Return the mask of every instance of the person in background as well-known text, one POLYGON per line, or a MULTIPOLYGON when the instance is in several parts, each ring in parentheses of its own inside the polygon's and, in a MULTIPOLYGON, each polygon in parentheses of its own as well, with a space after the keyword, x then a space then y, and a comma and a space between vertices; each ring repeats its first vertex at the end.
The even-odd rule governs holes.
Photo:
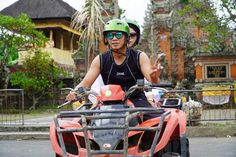
MULTIPOLYGON (((144 52, 138 51, 128 47, 129 42, 130 38, 130 32, 128 24, 124 20, 114 19, 107 22, 104 29, 103 33, 104 39, 104 43, 108 45, 109 50, 106 52, 95 57, 95 59, 93 60, 89 69, 83 80, 75 87, 75 91, 80 87, 85 87, 89 88, 93 84, 97 77, 101 74, 103 80, 105 85, 110 84, 116 84, 121 86, 124 91, 127 91, 131 86, 135 85, 138 79, 145 79, 150 82, 154 83, 158 83, 161 70, 161 65, 158 63, 151 65, 150 59, 148 57, 144 52)), ((148 102, 144 92, 141 91, 136 94, 130 98, 130 99, 136 107, 152 107, 148 102)), ((66 100, 71 101, 76 100, 76 94, 73 90, 67 95, 66 100)))
POLYGON ((136 20, 126 19, 127 24, 129 25, 130 35, 129 45, 128 46, 132 48, 133 48, 139 44, 140 40, 141 33, 140 26, 136 20))

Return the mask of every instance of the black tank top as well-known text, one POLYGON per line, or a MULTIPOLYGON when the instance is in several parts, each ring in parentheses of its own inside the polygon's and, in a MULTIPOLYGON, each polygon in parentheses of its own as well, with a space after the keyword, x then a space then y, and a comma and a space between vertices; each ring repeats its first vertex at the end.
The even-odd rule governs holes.
POLYGON ((140 56, 140 51, 135 51, 134 49, 128 48, 126 54, 126 58, 122 64, 121 65, 117 65, 115 62, 111 51, 108 51, 100 55, 100 59, 101 75, 103 79, 105 85, 110 84, 116 84, 121 85, 122 89, 125 91, 126 91, 132 86, 136 84, 138 78, 139 79, 144 79, 144 77, 140 69, 140 64, 139 60, 140 56))

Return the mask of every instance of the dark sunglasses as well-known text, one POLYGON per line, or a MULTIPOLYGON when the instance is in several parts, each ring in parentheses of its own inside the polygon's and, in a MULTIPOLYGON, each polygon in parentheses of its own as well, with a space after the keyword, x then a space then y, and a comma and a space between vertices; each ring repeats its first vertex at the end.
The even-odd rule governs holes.
POLYGON ((130 37, 135 37, 137 34, 138 33, 130 33, 130 37))
POLYGON ((114 33, 108 32, 110 33, 106 33, 106 38, 110 40, 111 40, 115 37, 114 36, 118 39, 121 39, 123 37, 123 33, 122 32, 118 32, 114 33))

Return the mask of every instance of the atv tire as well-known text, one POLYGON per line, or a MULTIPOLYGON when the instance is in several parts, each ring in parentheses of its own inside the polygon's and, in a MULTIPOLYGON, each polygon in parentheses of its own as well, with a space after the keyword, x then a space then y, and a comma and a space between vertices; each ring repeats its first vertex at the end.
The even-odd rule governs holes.
POLYGON ((182 137, 181 140, 181 157, 190 157, 189 146, 189 141, 187 137, 182 137))
POLYGON ((157 153, 153 155, 155 156, 153 157, 190 157, 189 148, 189 142, 188 138, 184 137, 182 137, 181 140, 173 140, 168 143, 167 146, 157 153))

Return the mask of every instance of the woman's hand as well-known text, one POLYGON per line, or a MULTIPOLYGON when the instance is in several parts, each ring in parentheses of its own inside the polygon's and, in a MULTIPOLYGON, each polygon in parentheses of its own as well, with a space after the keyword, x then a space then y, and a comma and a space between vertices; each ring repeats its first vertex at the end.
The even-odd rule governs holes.
POLYGON ((161 70, 163 69, 163 65, 162 67, 160 63, 156 63, 152 66, 152 70, 150 74, 150 77, 153 83, 159 83, 160 79, 161 70))
POLYGON ((70 92, 66 97, 66 100, 69 101, 73 101, 77 100, 76 97, 77 94, 75 93, 77 92, 71 91, 70 92))
POLYGON ((151 66, 151 62, 148 56, 143 52, 141 52, 140 57, 140 64, 141 70, 146 80, 152 83, 159 83, 160 81, 160 77, 159 79, 161 72, 161 70, 163 69, 163 65, 162 67, 160 60, 164 58, 162 57, 158 57, 154 64, 152 65, 151 66))
POLYGON ((161 54, 158 54, 157 60, 155 62, 153 66, 152 64, 152 72, 150 74, 151 79, 153 83, 157 83, 160 82, 160 77, 161 71, 163 68, 163 66, 161 65, 164 60, 165 60, 165 56, 167 56, 163 53, 159 53, 161 54))

